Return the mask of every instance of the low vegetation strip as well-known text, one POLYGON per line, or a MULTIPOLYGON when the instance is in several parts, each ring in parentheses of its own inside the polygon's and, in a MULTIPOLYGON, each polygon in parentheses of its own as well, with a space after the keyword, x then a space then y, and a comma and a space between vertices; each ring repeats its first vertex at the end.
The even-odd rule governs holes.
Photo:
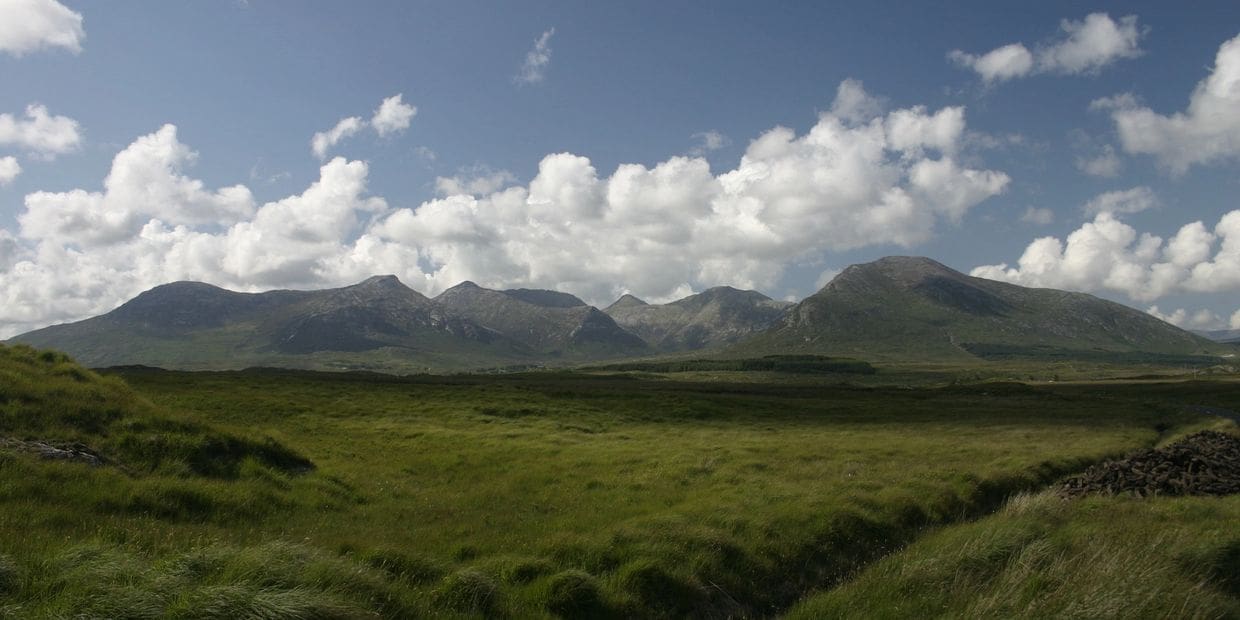
POLYGON ((1095 493, 1131 493, 1139 496, 1160 495, 1226 495, 1240 493, 1240 437, 1209 430, 1196 433, 1166 447, 1141 451, 1123 459, 1101 463, 1091 467, 1080 475, 1069 478, 1060 485, 1059 493, 1065 497, 1075 497, 1095 493))
POLYGON ((707 372, 718 371, 795 373, 800 374, 873 374, 878 371, 869 363, 854 359, 809 355, 774 355, 758 358, 736 359, 704 359, 658 362, 626 362, 593 367, 598 370, 651 372, 656 373, 707 372))

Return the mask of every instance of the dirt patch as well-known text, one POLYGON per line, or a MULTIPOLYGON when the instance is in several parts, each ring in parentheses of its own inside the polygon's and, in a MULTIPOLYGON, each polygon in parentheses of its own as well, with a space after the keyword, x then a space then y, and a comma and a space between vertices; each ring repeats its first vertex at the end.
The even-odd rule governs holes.
POLYGON ((9 438, 0 438, 0 449, 32 454, 42 459, 51 460, 59 460, 84 463, 91 466, 100 466, 107 463, 106 459, 83 444, 77 443, 55 445, 39 441, 26 441, 9 438))
POLYGON ((1139 496, 1160 495, 1226 495, 1240 493, 1240 438, 1228 434, 1212 431, 1200 431, 1164 448, 1141 451, 1120 460, 1110 461, 1093 466, 1081 474, 1065 480, 1059 487, 1059 494, 1064 497, 1077 497, 1089 494, 1112 494, 1131 493, 1139 496))

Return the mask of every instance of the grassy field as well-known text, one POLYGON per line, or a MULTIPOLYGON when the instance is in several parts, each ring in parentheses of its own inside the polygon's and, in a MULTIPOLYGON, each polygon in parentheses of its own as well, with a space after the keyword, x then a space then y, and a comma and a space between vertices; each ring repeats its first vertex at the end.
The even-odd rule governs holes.
MULTIPOLYGON (((848 597, 890 596, 901 585, 880 571, 905 553, 947 554, 954 531, 1008 519, 1015 533, 999 546, 1033 545, 1043 535, 1067 549, 1088 549, 1089 529, 1117 514, 1168 534, 1154 539, 1114 537, 1114 547, 1172 546, 1236 517, 1235 500, 1168 500, 1154 509, 1189 515, 1182 527, 1135 502, 1090 500, 1062 508, 1044 499, 982 519, 1016 492, 1037 490, 1062 474, 1215 422, 1183 414, 1186 404, 1240 409, 1240 389, 1226 381, 1028 385, 996 382, 932 387, 846 385, 843 377, 710 377, 562 373, 412 378, 284 371, 185 373, 133 370, 102 378, 56 356, 9 348, 0 359, 4 373, 0 437, 81 442, 113 461, 101 468, 0 451, 0 617, 342 617, 446 615, 609 617, 760 616, 850 609, 848 597), (103 427, 61 413, 111 410, 103 427)), ((1227 610, 1226 579, 1174 562, 1166 570, 1214 594, 1201 610, 1227 610)), ((1022 576, 992 569, 969 583, 997 596, 1022 576)), ((927 600, 916 608, 970 615, 981 604, 965 593, 959 601, 927 600)), ((1187 550, 1229 567, 1225 535, 1187 550)), ((1058 607, 995 608, 1033 615, 1058 607)))

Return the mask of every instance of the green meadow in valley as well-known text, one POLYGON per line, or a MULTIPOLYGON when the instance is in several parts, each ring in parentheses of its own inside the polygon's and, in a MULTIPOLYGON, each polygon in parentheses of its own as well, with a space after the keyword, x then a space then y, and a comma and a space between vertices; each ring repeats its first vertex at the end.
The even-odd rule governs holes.
POLYGON ((58 354, 19 346, 0 348, 0 435, 11 440, 0 456, 0 610, 5 617, 406 617, 419 615, 613 617, 904 615, 910 610, 961 615, 1193 615, 1215 617, 1238 613, 1235 570, 1237 498, 1060 500, 1023 495, 1092 463, 1204 428, 1235 425, 1183 412, 1187 404, 1240 409, 1240 390, 1229 380, 1024 385, 1007 382, 911 386, 900 374, 655 373, 546 373, 410 377, 269 370, 188 373, 135 368, 96 375, 58 354), (99 457, 103 465, 35 457, 36 443, 99 457), (1094 606, 1072 607, 1078 596, 1150 590, 1161 596, 1111 596, 1094 606), (1138 572, 1119 570, 1124 557, 1141 561, 1138 572), (1102 557, 1089 541, 1116 552, 1102 557))

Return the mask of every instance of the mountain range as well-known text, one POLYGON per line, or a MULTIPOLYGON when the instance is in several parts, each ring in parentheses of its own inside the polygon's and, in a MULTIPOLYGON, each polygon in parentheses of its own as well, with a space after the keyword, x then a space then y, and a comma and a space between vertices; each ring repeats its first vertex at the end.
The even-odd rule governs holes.
POLYGON ((1132 308, 1083 293, 1021 286, 965 275, 926 257, 890 257, 846 268, 818 292, 793 307, 776 326, 741 344, 737 352, 750 354, 799 352, 879 359, 963 360, 1010 358, 1061 358, 1109 361, 1172 359, 1176 357, 1224 355, 1234 351, 1132 308))
POLYGON ((1235 344, 1240 344, 1240 329, 1227 329, 1225 330, 1193 330, 1194 333, 1214 341, 1235 344))
POLYGON ((1099 359, 1164 359, 1231 354, 1236 347, 1215 343, 1126 306, 1081 293, 1028 288, 967 276, 924 257, 890 257, 845 269, 821 290, 797 304, 772 300, 761 293, 720 286, 667 304, 649 304, 629 294, 601 310, 566 292, 532 289, 492 290, 466 281, 431 299, 404 285, 394 276, 376 276, 355 285, 325 290, 240 293, 197 282, 178 282, 155 287, 103 315, 73 323, 52 326, 17 336, 14 341, 65 351, 90 366, 141 365, 191 369, 225 369, 259 365, 325 369, 364 369, 399 372, 576 363, 601 360, 689 354, 734 357, 798 353, 854 357, 869 360, 979 360, 1012 357, 1099 359))

